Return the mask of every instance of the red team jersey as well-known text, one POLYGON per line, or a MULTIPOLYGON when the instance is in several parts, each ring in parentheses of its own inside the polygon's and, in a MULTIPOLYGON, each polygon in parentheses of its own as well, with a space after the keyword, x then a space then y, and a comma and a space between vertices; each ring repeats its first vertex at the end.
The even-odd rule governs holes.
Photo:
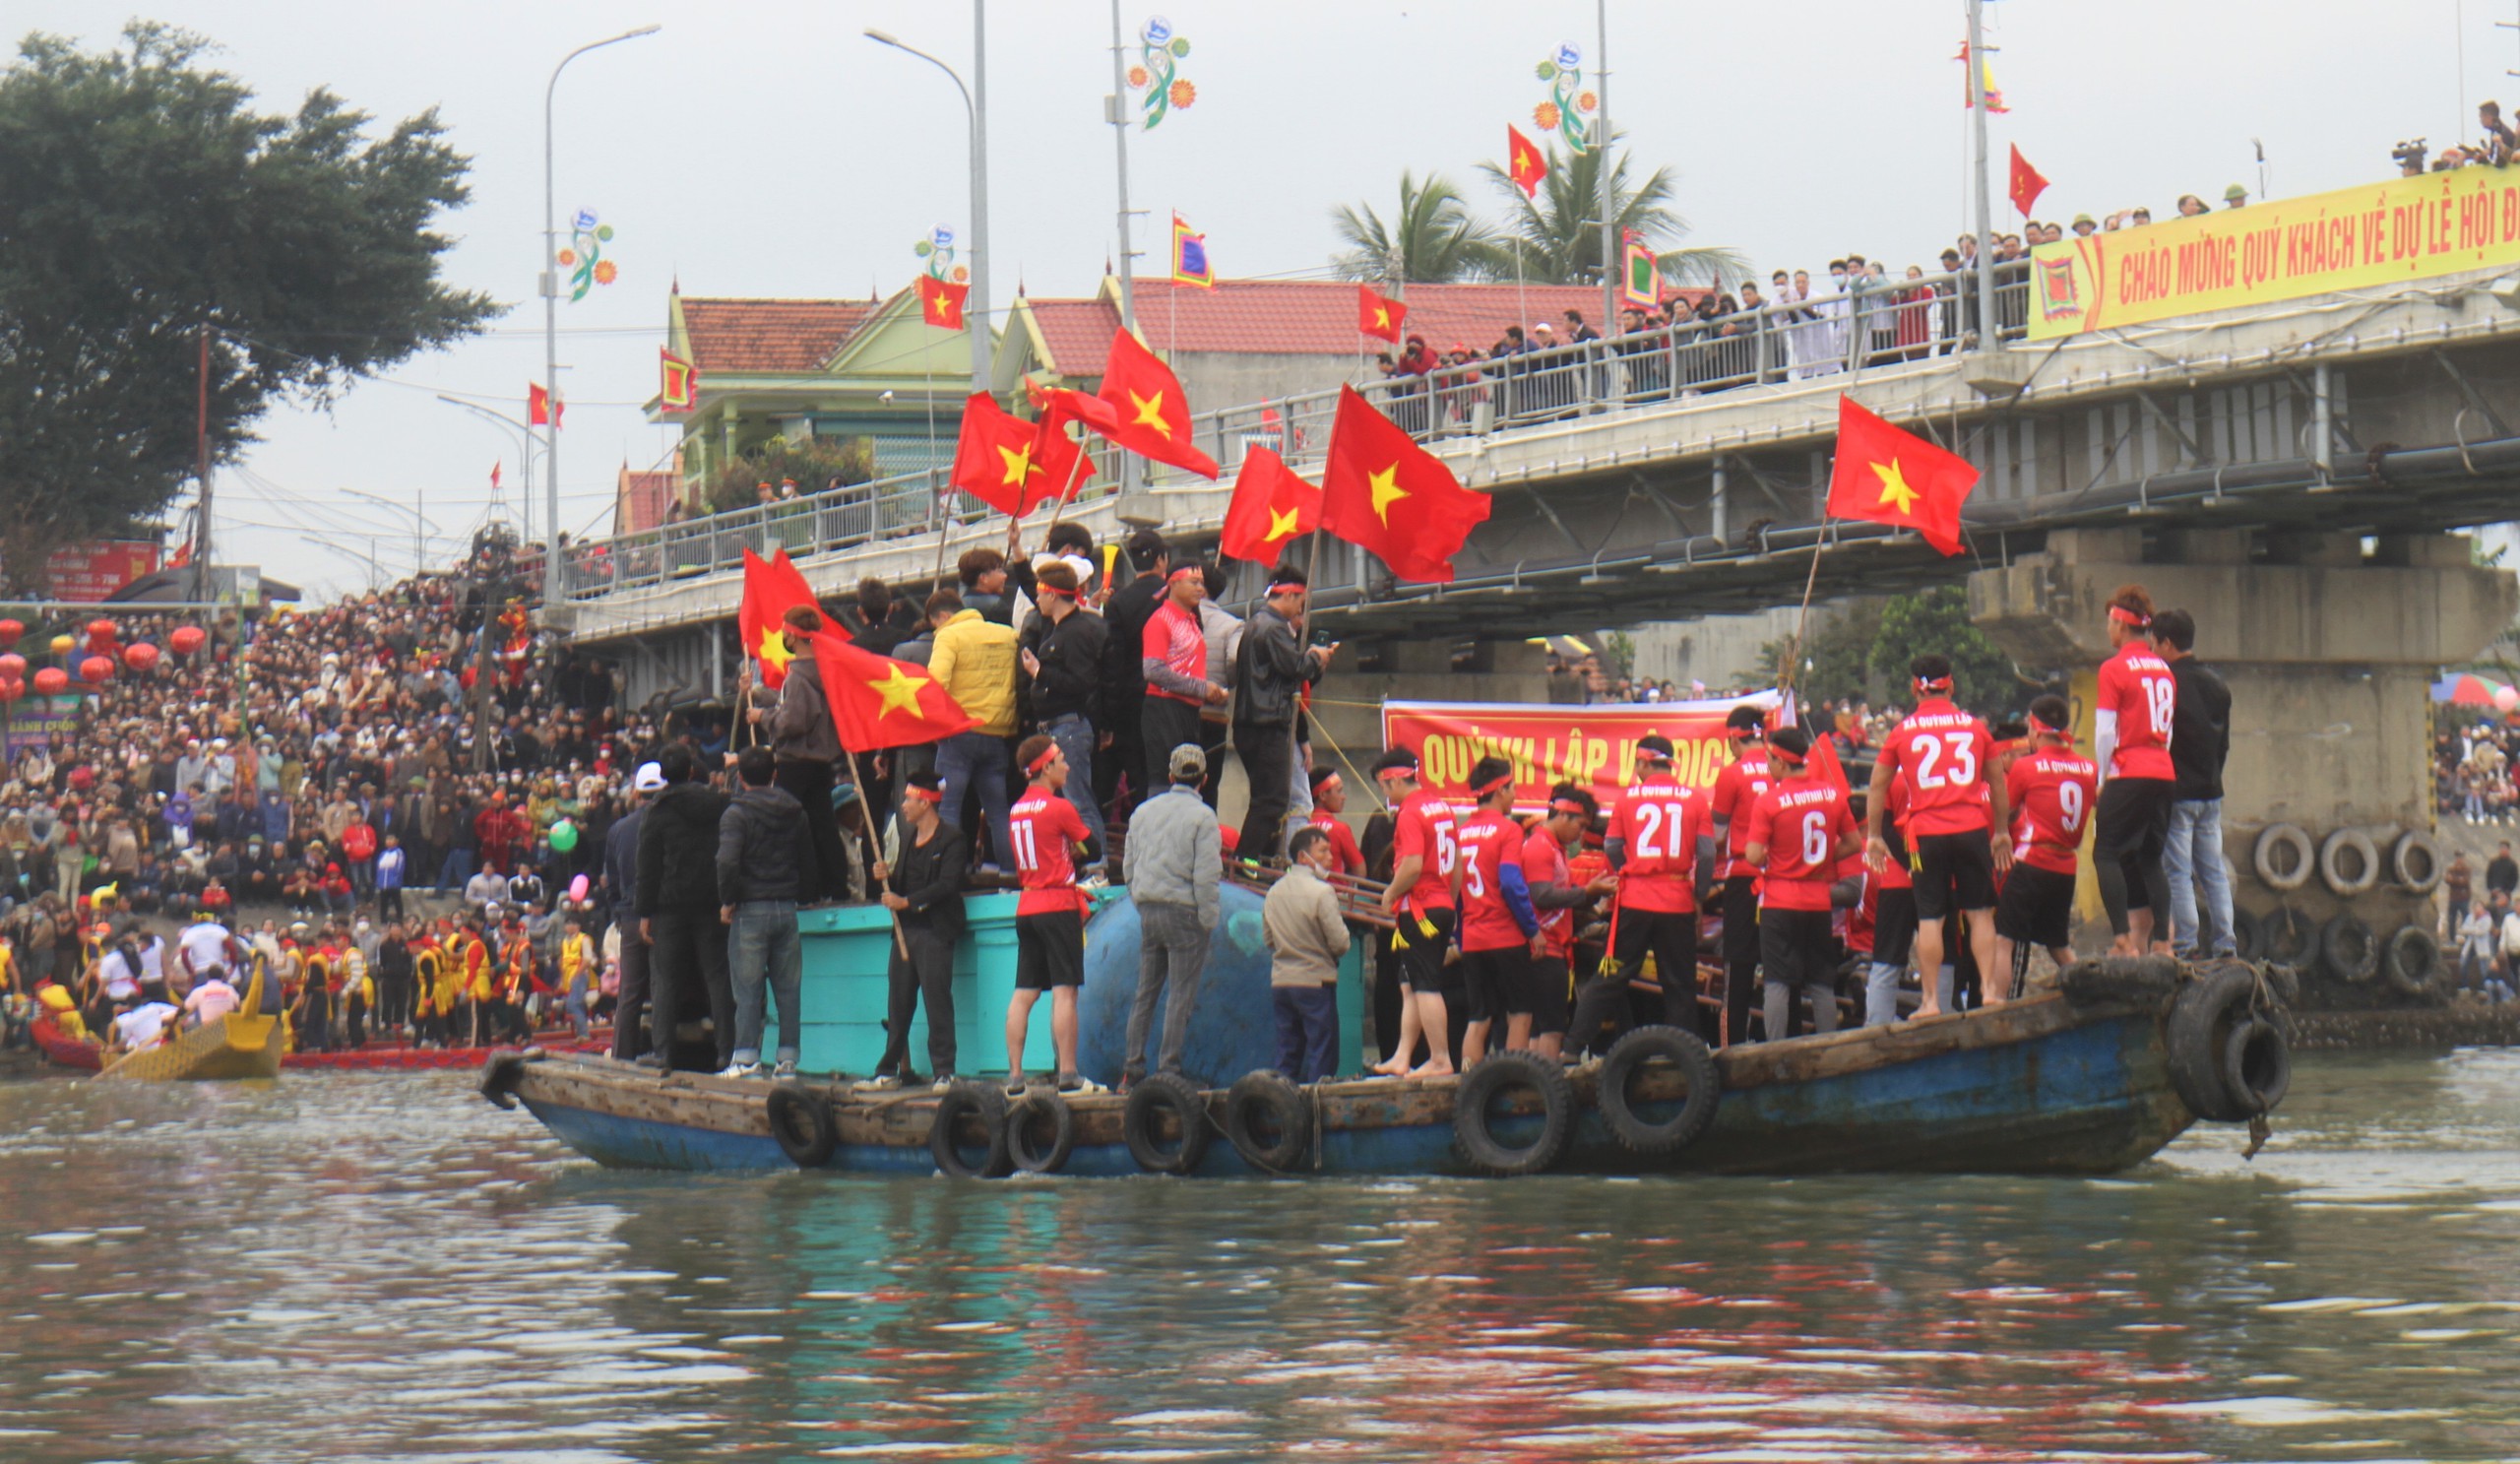
POLYGON ((1361 875, 1365 867, 1365 861, 1354 836, 1343 820, 1315 806, 1308 817, 1310 825, 1321 830, 1329 837, 1340 870, 1351 875, 1361 875))
POLYGON ((1692 875, 1697 839, 1706 829, 1709 816, 1699 792, 1659 775, 1624 792, 1610 816, 1606 837, 1623 842, 1625 861, 1619 870, 1618 905, 1624 909, 1662 913, 1693 913, 1695 909, 1692 875))
MULTIPOLYGON (((1536 889, 1544 882, 1564 886, 1572 883, 1572 869, 1563 848, 1547 831, 1544 824, 1535 826, 1526 838, 1521 851, 1527 888, 1536 889)), ((1564 959, 1571 958, 1575 932, 1574 911, 1565 908, 1536 912, 1540 921, 1544 955, 1564 959)))
POLYGON ((1016 914, 1023 916, 1085 909, 1085 896, 1076 887, 1070 845, 1086 841, 1089 831, 1072 804, 1056 794, 1030 788, 1010 810, 1010 838, 1022 887, 1016 914))
POLYGON ((1759 871, 1742 857, 1747 841, 1749 818, 1757 797, 1767 792, 1773 780, 1762 748, 1754 755, 1736 759, 1719 774, 1710 798, 1709 817, 1728 819, 1727 846, 1728 860, 1722 872, 1724 877, 1755 877, 1759 871))
POLYGON ((1887 799, 1886 830, 1895 830, 1898 837, 1897 847, 1908 851, 1907 857, 1890 859, 1876 880, 1880 890, 1912 890, 1915 878, 1909 859, 1913 858, 1914 844, 1907 813, 1907 789, 1904 777, 1894 777, 1891 781, 1887 799))
POLYGON ((1451 808, 1436 794, 1422 789, 1405 799, 1395 820, 1394 866, 1414 857, 1422 860, 1420 875, 1404 897, 1401 908, 1416 912, 1453 909, 1450 881, 1458 857, 1458 830, 1451 808))
POLYGON ((2011 765, 2006 779, 2010 805, 2018 811, 2014 859, 2028 865, 2070 876, 2076 870, 2077 857, 2096 798, 2097 769, 2093 761, 2068 748, 2049 748, 2026 753, 2011 765))
POLYGON ((1757 798, 1749 821, 1748 842, 1767 846, 1762 909, 1828 912, 1831 907, 1829 893, 1836 866, 1836 850, 1842 836, 1854 827, 1847 797, 1835 785, 1813 778, 1779 783, 1757 798))
POLYGON ((1989 828, 1990 814, 1985 780, 1994 744, 1983 722, 1940 697, 1927 697, 1886 737, 1881 756, 1888 758, 1907 786, 1910 839, 1966 832, 1989 828))
POLYGON ((1520 825, 1502 813, 1481 809, 1459 827, 1459 846, 1463 868, 1460 942, 1463 953, 1512 948, 1526 943, 1527 939, 1505 900, 1501 875, 1508 859, 1520 862, 1523 832, 1520 825))
POLYGON ((2112 777, 2171 780, 2174 775, 2170 749, 2177 688, 2169 665, 2144 642, 2129 640, 2100 668, 2097 678, 2095 710, 2115 713, 2115 743, 2109 774, 2112 777))

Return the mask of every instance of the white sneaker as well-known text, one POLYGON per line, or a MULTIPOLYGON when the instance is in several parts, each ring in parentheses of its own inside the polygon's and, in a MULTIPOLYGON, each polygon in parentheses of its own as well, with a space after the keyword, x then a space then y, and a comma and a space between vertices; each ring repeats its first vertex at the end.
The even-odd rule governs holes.
POLYGON ((957 1079, 951 1075, 940 1075, 935 1078, 931 1085, 931 1091, 941 1093, 950 1090, 955 1084, 957 1079))
POLYGON ((758 1077, 765 1071, 759 1061, 749 1063, 732 1063, 716 1075, 722 1078, 736 1079, 758 1077))
POLYGON ((903 1081, 899 1076, 892 1074, 880 1074, 858 1082, 852 1085, 856 1091, 890 1091, 903 1087, 903 1081))
POLYGON ((776 1063, 771 1073, 774 1079, 783 1081, 795 1078, 797 1070, 796 1062, 792 1060, 784 1060, 776 1063))

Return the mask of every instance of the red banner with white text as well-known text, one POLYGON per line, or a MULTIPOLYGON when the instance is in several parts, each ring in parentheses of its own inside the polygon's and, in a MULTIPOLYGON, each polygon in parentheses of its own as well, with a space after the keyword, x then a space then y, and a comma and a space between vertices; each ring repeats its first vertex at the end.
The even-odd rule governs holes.
POLYGON ((73 602, 101 602, 130 583, 156 571, 159 567, 160 545, 155 541, 102 541, 65 546, 52 552, 45 560, 49 592, 52 599, 73 602))

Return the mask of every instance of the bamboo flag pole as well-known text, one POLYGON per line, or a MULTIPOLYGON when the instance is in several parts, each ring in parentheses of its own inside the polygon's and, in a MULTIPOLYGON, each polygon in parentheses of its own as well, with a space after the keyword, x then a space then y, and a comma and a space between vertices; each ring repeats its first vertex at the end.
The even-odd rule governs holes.
MULTIPOLYGON (((1085 445, 1071 441, 1076 453, 1066 480, 1054 506, 1042 542, 1046 546, 1049 533, 1056 529, 1066 507, 1076 491, 1083 472, 1089 463, 1089 452, 1085 445)), ((1063 424, 1060 429, 1061 437, 1066 436, 1063 424)), ((1114 452, 1124 451, 1114 446, 1114 452)))

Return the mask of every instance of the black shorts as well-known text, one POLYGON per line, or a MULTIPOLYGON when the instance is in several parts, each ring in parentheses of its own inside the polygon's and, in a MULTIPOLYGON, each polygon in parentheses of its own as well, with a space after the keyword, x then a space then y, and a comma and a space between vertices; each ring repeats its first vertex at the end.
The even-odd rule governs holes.
POLYGON ((1921 835, 1916 839, 1912 866, 1916 913, 1919 921, 1939 921, 1956 911, 1987 910, 1996 903, 1989 832, 1982 829, 1961 833, 1921 835))
POLYGON ((1570 1017, 1570 970, 1566 958, 1547 956, 1526 961, 1520 981, 1520 991, 1508 988, 1505 1009, 1509 1015, 1528 1013, 1531 1017, 1531 1032, 1536 1036, 1565 1033, 1570 1017))
POLYGON ((1015 923, 1018 947, 1016 989, 1040 991, 1057 987, 1081 987, 1083 976, 1084 937, 1082 916, 1075 910, 1017 916, 1015 923))
POLYGON ((1762 977, 1768 983, 1835 987, 1837 974, 1836 946, 1830 912, 1763 909, 1760 916, 1762 977))
POLYGON ((2050 950, 2066 947, 2070 940, 2070 926, 2075 886, 2075 876, 2016 861, 2007 877, 1995 918, 1995 933, 2004 938, 2050 950))
POLYGON ((1724 883, 1722 908, 1723 925, 1721 934, 1723 959, 1729 972, 1742 970, 1755 965, 1759 958, 1758 910, 1755 875, 1729 876, 1724 883))
POLYGON ((1400 944, 1402 982, 1413 990, 1449 993, 1461 991, 1463 979, 1456 965, 1448 978, 1445 958, 1456 923, 1456 911, 1436 908, 1422 913, 1422 920, 1433 927, 1431 935, 1420 925, 1420 917, 1404 909, 1395 916, 1395 932, 1400 944))
POLYGON ((1875 909, 1873 963, 1905 968, 1911 957, 1918 924, 1917 901, 1912 887, 1879 890, 1875 909))
POLYGON ((1527 946, 1516 946, 1463 953, 1458 968, 1467 998, 1465 1019, 1472 1022, 1490 1021, 1516 1010, 1512 1004, 1527 988, 1531 962, 1527 946))
MULTIPOLYGON (((2175 785, 2173 780, 2152 778, 2113 778, 2101 789, 2094 815, 2093 859, 2114 860, 2124 865, 2159 862, 2164 855, 2175 785)), ((2128 909, 2147 908, 2148 897, 2141 881, 2130 876, 2126 895, 2128 909)))

